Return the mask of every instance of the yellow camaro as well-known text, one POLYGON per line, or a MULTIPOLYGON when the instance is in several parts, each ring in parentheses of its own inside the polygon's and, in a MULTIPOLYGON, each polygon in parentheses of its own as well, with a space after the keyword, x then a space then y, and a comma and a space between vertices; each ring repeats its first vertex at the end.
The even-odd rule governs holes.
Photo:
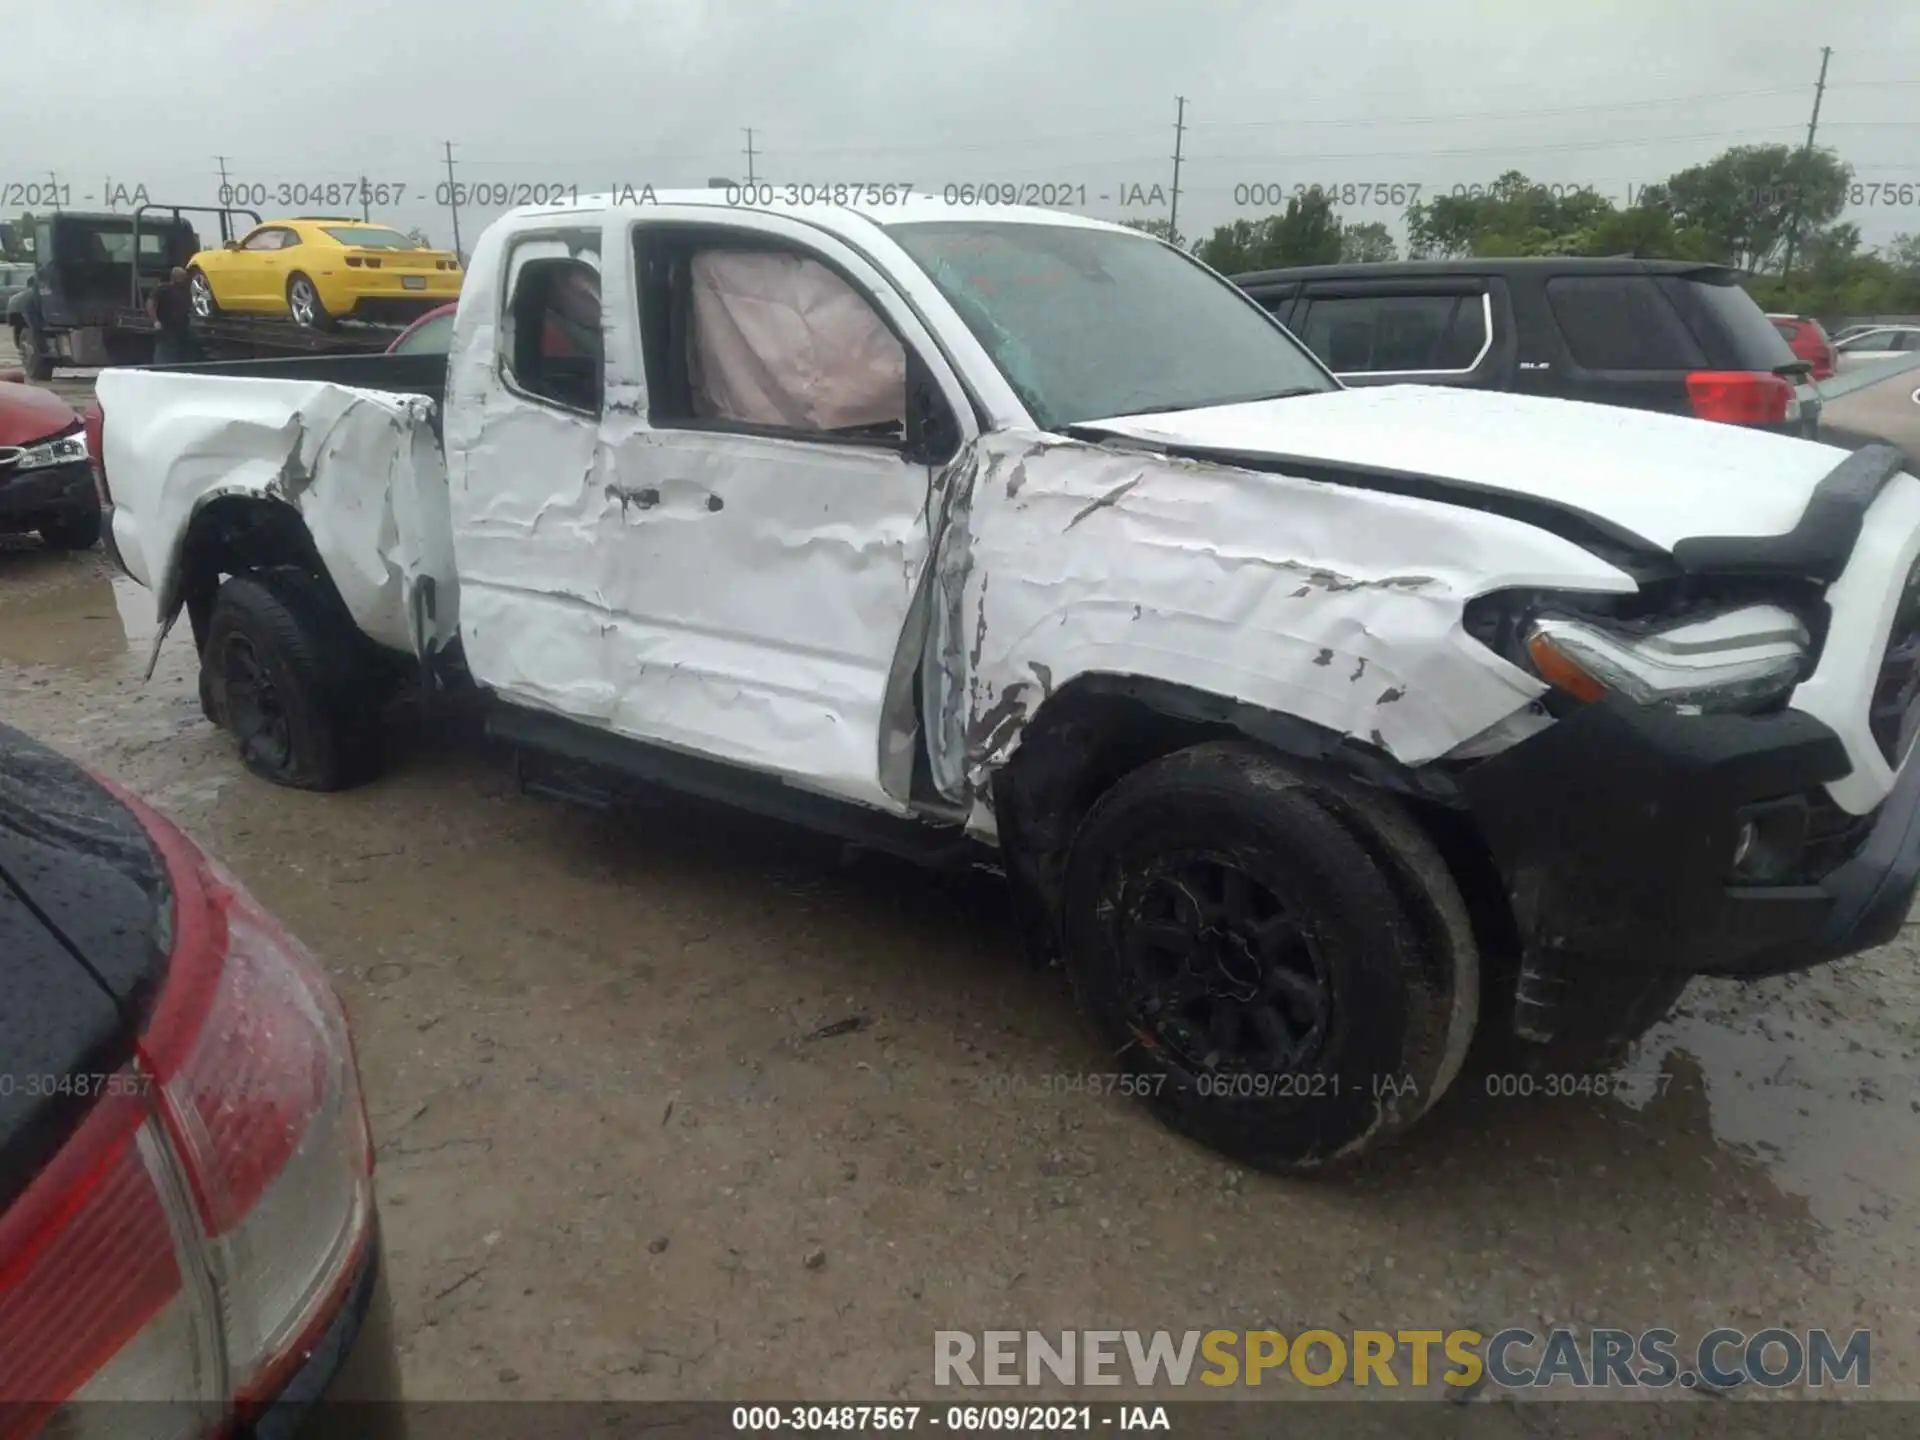
POLYGON ((392 228, 346 218, 308 217, 267 221, 219 249, 199 251, 188 263, 189 287, 194 315, 208 320, 224 312, 289 316, 302 328, 326 328, 339 318, 395 323, 408 322, 458 296, 464 273, 453 253, 419 247, 412 238, 392 228))

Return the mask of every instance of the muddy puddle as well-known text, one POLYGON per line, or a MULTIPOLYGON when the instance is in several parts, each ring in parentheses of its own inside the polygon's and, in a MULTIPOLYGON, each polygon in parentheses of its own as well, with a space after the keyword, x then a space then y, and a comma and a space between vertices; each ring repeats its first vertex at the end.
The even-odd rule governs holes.
POLYGON ((75 555, 46 551, 12 539, 0 551, 0 661, 83 673, 115 668, 134 655, 143 667, 155 628, 152 595, 123 575, 116 574, 99 551, 75 555))

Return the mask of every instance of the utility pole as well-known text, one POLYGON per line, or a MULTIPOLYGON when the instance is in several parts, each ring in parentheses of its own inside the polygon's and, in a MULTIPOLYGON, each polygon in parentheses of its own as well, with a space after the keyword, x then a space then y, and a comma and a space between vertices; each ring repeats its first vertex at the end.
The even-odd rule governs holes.
POLYGON ((754 142, 754 129, 746 128, 744 132, 746 137, 745 155, 747 163, 747 182, 750 186, 754 184, 756 177, 755 166, 756 152, 754 142))
POLYGON ((215 155, 220 173, 220 189, 218 193, 218 204, 220 208, 219 223, 222 244, 234 238, 232 233, 231 216, 228 212, 232 204, 233 197, 227 169, 227 163, 225 155, 215 155))
POLYGON ((362 213, 363 222, 370 221, 369 208, 370 187, 365 174, 360 174, 359 179, 359 187, 362 204, 362 213))
POLYGON ((1175 148, 1173 156, 1173 171, 1169 225, 1169 242, 1182 248, 1177 225, 1183 145, 1185 96, 1177 96, 1176 135, 1175 148))
MULTIPOLYGON (((1822 47, 1820 68, 1804 152, 1803 170, 1810 167, 1822 100, 1832 51, 1831 47, 1822 47)), ((1790 278, 1800 225, 1803 217, 1803 194, 1807 178, 1803 173, 1802 182, 1794 187, 1793 211, 1789 224, 1783 261, 1782 280, 1790 278)))
POLYGON ((447 171, 447 198, 451 215, 454 241, 454 248, 457 259, 464 265, 465 259, 461 244, 458 214, 457 191, 454 179, 454 166, 451 141, 444 141, 445 159, 447 171))
POLYGON ((52 207, 56 213, 61 209, 58 175, 56 171, 51 168, 48 172, 50 185, 52 192, 52 207))

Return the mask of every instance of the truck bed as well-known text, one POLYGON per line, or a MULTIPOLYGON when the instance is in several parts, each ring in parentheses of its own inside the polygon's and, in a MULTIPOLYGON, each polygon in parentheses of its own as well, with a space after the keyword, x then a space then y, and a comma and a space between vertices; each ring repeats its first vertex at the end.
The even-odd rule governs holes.
POLYGON ((424 396, 438 402, 443 398, 448 362, 445 355, 332 353, 298 355, 265 359, 207 360, 144 368, 170 374, 194 374, 230 378, 315 381, 392 394, 424 396))
POLYGON ((382 355, 405 328, 345 321, 330 329, 306 329, 283 317, 224 314, 208 319, 195 318, 192 323, 194 336, 207 353, 240 358, 371 355, 382 355))
POLYGON ((295 534, 303 531, 357 626, 375 642, 401 654, 418 656, 451 640, 458 620, 446 473, 438 436, 447 358, 433 355, 347 355, 107 369, 97 380, 101 448, 114 544, 131 577, 154 590, 159 626, 169 625, 184 599, 178 577, 187 533, 203 513, 227 517, 218 524, 272 528, 291 520, 295 534))

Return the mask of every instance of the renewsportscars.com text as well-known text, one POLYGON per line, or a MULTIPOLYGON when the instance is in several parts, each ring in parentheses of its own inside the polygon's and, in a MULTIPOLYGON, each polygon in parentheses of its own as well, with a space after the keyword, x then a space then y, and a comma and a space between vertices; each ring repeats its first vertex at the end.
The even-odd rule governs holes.
POLYGON ((1424 1387, 1435 1381, 1450 1387, 1549 1388, 1714 1389, 1846 1386, 1863 1390, 1871 1385, 1871 1332, 1857 1329, 1840 1336, 1825 1329, 1712 1329, 1689 1347, 1671 1329, 1553 1329, 1542 1334, 1516 1327, 1487 1334, 1467 1329, 1249 1331, 937 1331, 934 1348, 934 1383, 942 1387, 1158 1385, 1424 1387))

